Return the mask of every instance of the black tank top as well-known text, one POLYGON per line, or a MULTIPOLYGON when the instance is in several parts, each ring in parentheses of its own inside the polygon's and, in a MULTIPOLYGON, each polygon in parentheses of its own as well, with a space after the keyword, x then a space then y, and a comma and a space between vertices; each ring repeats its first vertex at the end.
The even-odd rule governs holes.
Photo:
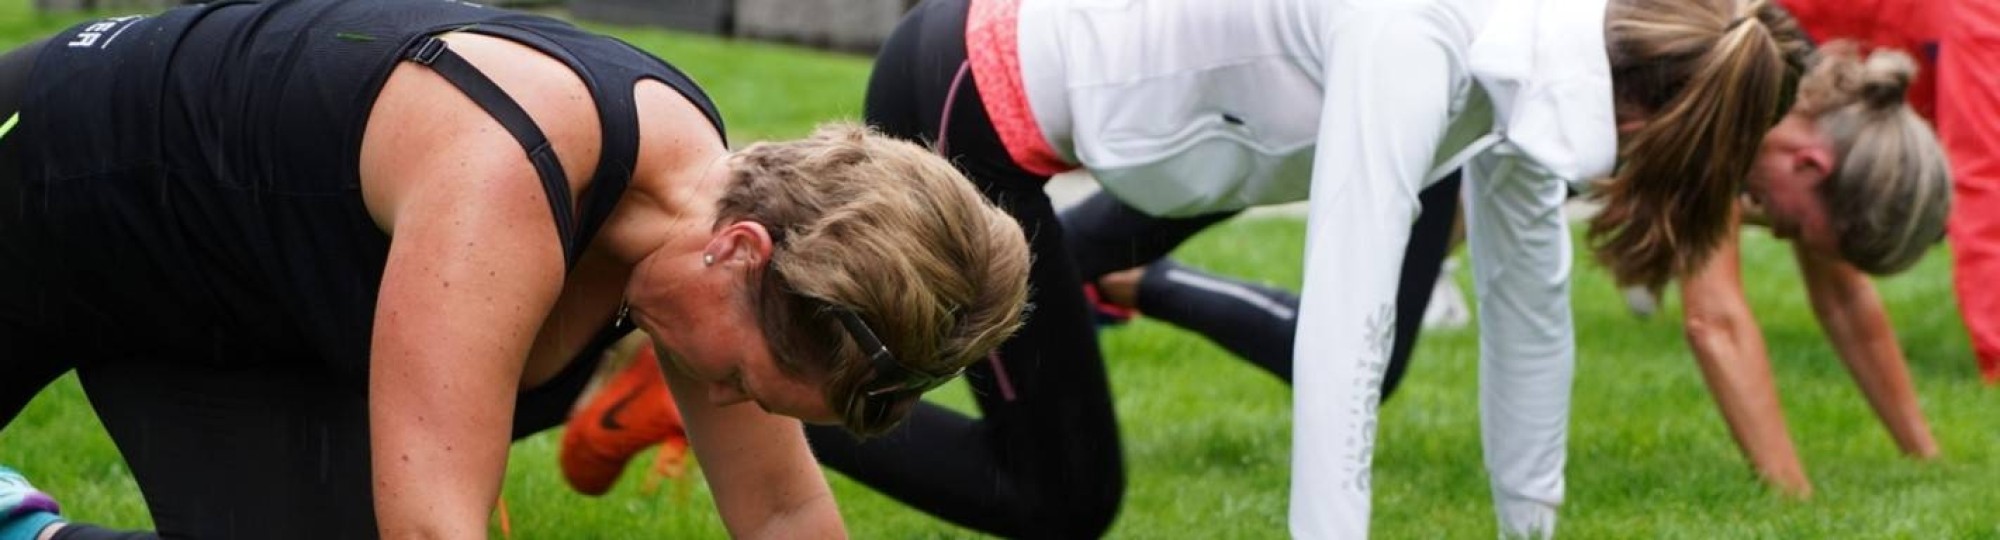
POLYGON ((560 60, 580 75, 595 100, 603 135, 600 160, 564 243, 569 257, 588 242, 630 180, 638 144, 632 85, 653 78, 677 90, 703 111, 720 135, 723 125, 710 101, 691 80, 670 65, 613 38, 589 34, 560 21, 448 0, 281 0, 264 3, 230 2, 177 8, 152 17, 121 17, 80 25, 52 38, 39 59, 23 104, 19 128, 24 184, 43 225, 43 286, 65 288, 64 302, 49 314, 58 335, 117 333, 101 353, 200 356, 222 363, 280 355, 303 355, 343 376, 365 378, 374 309, 390 240, 375 226, 362 201, 358 169, 361 139, 373 102, 391 70, 440 32, 469 31, 515 40, 560 60))

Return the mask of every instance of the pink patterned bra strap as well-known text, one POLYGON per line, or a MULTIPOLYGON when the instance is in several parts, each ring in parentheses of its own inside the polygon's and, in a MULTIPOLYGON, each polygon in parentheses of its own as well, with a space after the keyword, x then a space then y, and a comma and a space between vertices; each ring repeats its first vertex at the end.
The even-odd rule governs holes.
POLYGON ((1062 158, 1048 142, 1034 116, 1024 88, 1019 58, 1018 28, 1019 0, 971 0, 966 27, 965 44, 972 75, 994 129, 1012 160, 1026 171, 1043 176, 1050 176, 1078 167, 1062 158))

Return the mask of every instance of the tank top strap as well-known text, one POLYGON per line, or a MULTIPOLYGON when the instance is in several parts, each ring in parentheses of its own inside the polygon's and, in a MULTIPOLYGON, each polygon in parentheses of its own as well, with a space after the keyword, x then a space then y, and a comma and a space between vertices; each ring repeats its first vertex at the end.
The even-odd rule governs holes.
POLYGON ((691 78, 671 65, 616 38, 585 33, 571 26, 546 19, 527 19, 479 26, 470 30, 516 40, 546 53, 570 66, 588 86, 597 107, 602 131, 599 164, 577 207, 577 249, 584 249, 602 227, 629 184, 637 159, 639 139, 634 87, 642 79, 657 79, 685 97, 700 110, 726 144, 726 133, 719 113, 710 99, 691 78))
POLYGON ((418 40, 405 52, 405 59, 431 68, 464 93, 503 126, 521 144, 542 183, 561 242, 567 268, 572 269, 628 185, 637 149, 636 117, 629 88, 607 87, 600 73, 560 43, 530 29, 491 23, 447 28, 490 35, 525 44, 564 63, 584 81, 600 117, 600 158, 579 205, 573 204, 566 175, 554 150, 531 117, 509 96, 480 71, 455 53, 434 33, 418 40))
POLYGON ((727 145, 726 132, 720 115, 713 103, 694 81, 673 66, 614 38, 604 37, 579 46, 588 47, 587 55, 595 61, 591 66, 600 92, 597 97, 606 133, 600 164, 608 166, 614 165, 626 173, 618 175, 600 175, 593 183, 580 208, 583 218, 582 238, 592 238, 614 209, 621 194, 629 184, 631 173, 636 164, 638 148, 638 126, 634 90, 639 80, 652 79, 665 84, 687 99, 708 119, 720 139, 727 145), (613 139, 610 135, 614 133, 630 135, 613 139))

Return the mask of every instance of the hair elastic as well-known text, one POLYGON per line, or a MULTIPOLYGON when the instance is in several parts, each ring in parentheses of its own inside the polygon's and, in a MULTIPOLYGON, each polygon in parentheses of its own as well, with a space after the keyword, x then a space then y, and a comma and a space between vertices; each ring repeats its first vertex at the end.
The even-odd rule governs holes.
POLYGON ((934 152, 949 159, 947 139, 952 110, 957 98, 959 89, 970 72, 970 59, 962 61, 948 89, 940 115, 939 127, 934 152))

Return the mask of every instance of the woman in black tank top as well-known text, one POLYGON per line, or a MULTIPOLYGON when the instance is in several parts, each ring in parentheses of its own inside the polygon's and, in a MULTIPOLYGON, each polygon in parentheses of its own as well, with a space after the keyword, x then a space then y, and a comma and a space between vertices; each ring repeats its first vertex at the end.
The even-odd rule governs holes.
MULTIPOLYGON (((1026 242, 1011 219, 984 201, 948 163, 920 148, 848 126, 831 126, 804 140, 726 150, 716 109, 689 78, 649 54, 553 20, 444 0, 282 0, 266 3, 224 2, 85 23, 0 59, 0 262, 0 427, 52 379, 74 368, 141 487, 162 535, 276 538, 481 534, 498 489, 508 441, 560 423, 606 344, 637 327, 657 344, 732 533, 825 534, 841 525, 794 417, 874 434, 900 421, 916 398, 986 353, 1018 324, 1026 290, 1026 242)), ((54 514, 0 515, 0 530, 54 514)), ((66 525, 57 534, 78 539, 105 531, 66 525)))

